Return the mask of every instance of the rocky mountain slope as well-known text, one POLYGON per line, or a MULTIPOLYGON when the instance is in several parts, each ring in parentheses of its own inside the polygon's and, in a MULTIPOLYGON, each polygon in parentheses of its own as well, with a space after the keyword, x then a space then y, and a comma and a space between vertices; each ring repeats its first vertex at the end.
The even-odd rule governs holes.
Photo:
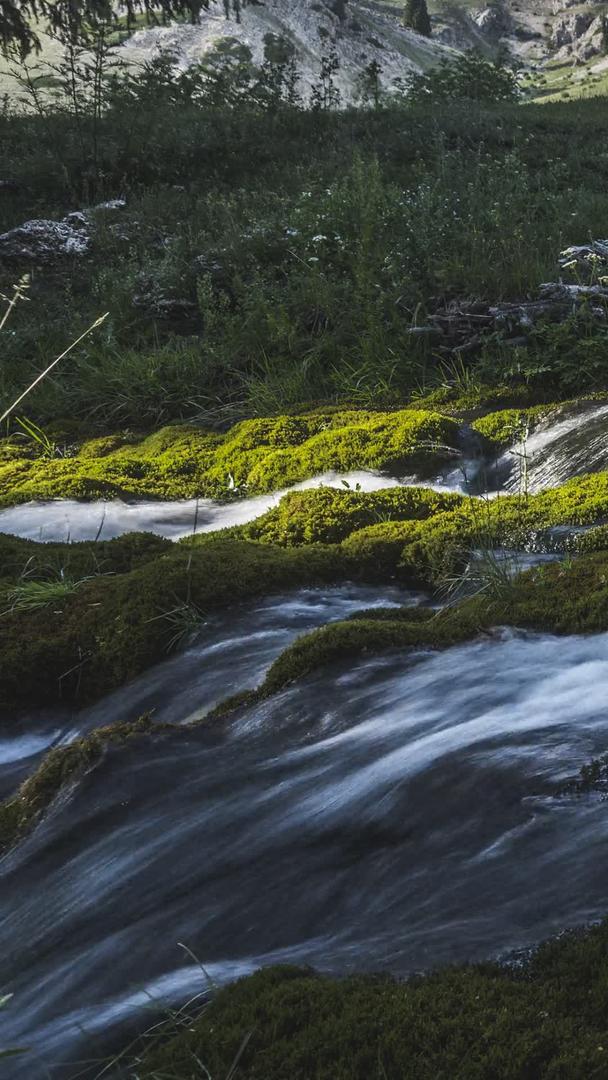
POLYGON ((340 62, 335 81, 343 101, 356 100, 360 73, 372 62, 381 67, 381 81, 388 89, 396 80, 425 69, 454 54, 449 42, 426 38, 404 27, 398 10, 388 5, 350 0, 341 19, 332 0, 310 1, 295 4, 288 0, 266 0, 244 7, 238 22, 234 15, 227 19, 221 4, 215 4, 201 13, 199 25, 178 25, 138 30, 121 50, 131 61, 140 62, 160 48, 173 50, 184 67, 203 58, 211 59, 225 55, 226 50, 243 48, 255 65, 263 62, 266 44, 276 38, 285 39, 293 48, 297 67, 301 75, 300 89, 305 99, 319 76, 321 57, 333 47, 340 62))
MULTIPOLYGON (((434 35, 427 39, 403 26, 401 0, 348 0, 341 15, 335 0, 309 0, 295 5, 289 0, 267 0, 244 7, 240 19, 225 17, 222 5, 216 4, 202 14, 198 26, 177 26, 141 29, 123 46, 124 56, 138 63, 162 47, 173 49, 184 66, 203 57, 210 57, 227 48, 245 47, 255 64, 262 61, 269 34, 283 38, 293 45, 304 95, 318 78, 321 58, 333 45, 341 65, 335 79, 343 101, 357 100, 360 72, 373 61, 381 68, 381 81, 386 89, 410 73, 425 70, 456 52, 475 48, 490 56, 504 50, 531 73, 576 68, 575 80, 596 76, 608 68, 604 23, 608 10, 605 0, 576 3, 566 0, 495 0, 487 5, 449 0, 429 0, 434 35)), ((539 90, 546 93, 552 90, 552 78, 544 88, 540 79, 539 90)))
MULTIPOLYGON (((488 5, 471 0, 428 0, 432 23, 432 37, 422 36, 403 26, 403 0, 303 0, 295 5, 291 0, 257 0, 246 5, 237 19, 233 11, 227 19, 223 3, 217 1, 201 13, 199 23, 140 28, 117 49, 125 63, 137 66, 166 49, 174 53, 180 68, 201 60, 220 63, 227 55, 259 66, 270 43, 279 39, 290 45, 300 77, 299 90, 304 100, 308 100, 312 86, 318 81, 323 56, 334 50, 340 66, 333 78, 343 104, 359 99, 362 71, 372 63, 379 66, 381 86, 388 90, 412 73, 423 71, 459 52, 476 49, 491 57, 503 51, 515 59, 530 75, 529 88, 533 94, 559 96, 608 90, 608 86, 597 86, 608 78, 608 36, 603 27, 608 11, 608 0, 590 0, 586 3, 574 3, 570 0, 492 0, 488 5)), ((57 46, 46 38, 40 61, 57 62, 57 46)), ((13 96, 15 91, 0 60, 0 91, 13 96)))

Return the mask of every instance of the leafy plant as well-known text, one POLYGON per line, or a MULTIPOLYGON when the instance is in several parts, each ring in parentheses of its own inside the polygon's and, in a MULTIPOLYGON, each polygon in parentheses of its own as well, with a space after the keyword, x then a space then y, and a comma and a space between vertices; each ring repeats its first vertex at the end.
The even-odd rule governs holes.
POLYGON ((21 434, 38 448, 40 457, 48 459, 51 459, 57 456, 58 450, 57 444, 44 432, 44 430, 26 417, 16 418, 16 423, 21 429, 21 434))

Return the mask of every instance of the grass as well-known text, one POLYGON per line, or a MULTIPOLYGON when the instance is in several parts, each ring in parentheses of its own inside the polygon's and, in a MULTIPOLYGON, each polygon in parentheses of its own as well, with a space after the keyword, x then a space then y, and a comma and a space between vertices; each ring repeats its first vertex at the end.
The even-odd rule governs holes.
MULTIPOLYGON (((138 83, 109 96, 100 115, 76 114, 65 103, 42 116, 5 108, 0 114, 3 167, 16 185, 2 194, 0 230, 126 194, 128 207, 117 214, 96 209, 90 256, 33 268, 26 297, 22 266, 2 265, 2 326, 0 493, 4 503, 65 495, 228 496, 275 489, 327 468, 381 468, 397 460, 432 471, 457 446, 459 426, 450 407, 472 418, 480 438, 497 448, 510 442, 560 397, 608 390, 608 333, 600 321, 577 316, 560 325, 541 326, 514 349, 508 332, 495 332, 468 352, 451 352, 450 340, 415 334, 439 308, 528 297, 558 274, 556 258, 566 245, 603 235, 608 214, 608 117, 603 100, 552 102, 565 89, 564 72, 548 72, 546 101, 521 105, 458 101, 314 114, 288 108, 263 109, 245 95, 234 105, 197 101, 182 78, 159 66, 138 83), (28 417, 17 422, 15 414, 27 394, 28 417)), ((484 506, 459 496, 412 490, 295 492, 253 524, 213 538, 193 533, 184 546, 144 535, 91 544, 42 545, 0 535, 0 697, 4 705, 94 700, 189 641, 207 611, 290 587, 350 579, 447 585, 450 603, 445 611, 366 613, 302 637, 276 661, 258 695, 268 694, 328 662, 392 647, 444 647, 504 623, 570 633, 607 628, 608 477, 599 474, 542 494, 498 499, 484 506), (531 533, 561 522, 593 525, 571 562, 516 577, 494 549, 501 543, 523 547, 531 533), (483 552, 472 570, 465 567, 475 547, 483 552)), ((520 973, 490 966, 449 971, 405 984, 383 979, 331 980, 303 971, 269 971, 219 993, 201 1013, 186 1006, 111 1065, 141 1080, 232 1077, 254 1080, 440 1080, 565 1080, 606 1076, 606 928, 543 949, 520 973)), ((158 730, 147 720, 100 731, 55 750, 0 809, 0 841, 8 849, 35 827, 42 814, 111 748, 158 730)), ((590 787, 604 780, 602 760, 582 778, 590 787)))
MULTIPOLYGON (((152 113, 149 101, 125 101, 79 135, 71 115, 62 110, 47 117, 0 115, 6 169, 18 185, 0 204, 0 230, 34 216, 56 216, 100 198, 127 194, 128 206, 115 217, 99 211, 91 256, 38 271, 30 285, 31 303, 18 306, 4 335, 0 398, 9 403, 104 310, 108 319, 28 400, 28 418, 42 428, 59 418, 80 417, 90 431, 122 427, 148 430, 172 419, 196 419, 218 426, 240 417, 296 408, 304 401, 353 401, 362 406, 404 403, 421 387, 479 381, 514 384, 514 352, 497 334, 479 350, 454 359, 441 343, 410 334, 437 306, 454 299, 511 300, 534 293, 540 283, 557 276, 556 257, 565 246, 602 233, 608 213, 606 163, 593 148, 608 130, 602 101, 518 106, 451 102, 440 107, 399 105, 318 116, 286 109, 269 115, 243 103, 239 109, 200 107, 184 99, 173 101, 162 83, 152 113), (97 174, 90 175, 94 136, 97 174)), ((606 383, 606 331, 596 324, 590 331, 596 346, 592 365, 578 325, 560 339, 534 338, 515 358, 524 379, 539 392, 556 396, 573 390, 577 373, 584 371, 582 389, 597 389, 606 383)))
POLYGON ((6 599, 10 605, 9 609, 11 612, 20 611, 24 612, 37 611, 63 602, 66 598, 70 597, 84 580, 76 581, 66 577, 62 577, 55 581, 26 581, 8 590, 6 594, 6 599))

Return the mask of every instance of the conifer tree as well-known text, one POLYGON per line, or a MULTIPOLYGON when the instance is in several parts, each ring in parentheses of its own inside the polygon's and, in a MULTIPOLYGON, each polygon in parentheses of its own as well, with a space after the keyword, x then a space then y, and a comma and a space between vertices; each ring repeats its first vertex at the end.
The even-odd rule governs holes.
POLYGON ((431 37, 431 23, 427 6, 426 0, 406 0, 403 16, 403 22, 405 26, 427 37, 431 37))

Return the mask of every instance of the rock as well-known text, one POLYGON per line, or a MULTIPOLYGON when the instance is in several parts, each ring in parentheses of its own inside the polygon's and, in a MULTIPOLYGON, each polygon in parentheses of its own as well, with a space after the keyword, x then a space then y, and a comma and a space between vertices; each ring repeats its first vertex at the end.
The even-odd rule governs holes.
POLYGON ((587 244, 576 246, 571 246, 565 249, 560 254, 559 263, 563 268, 569 262, 574 259, 578 261, 587 260, 589 256, 596 255, 608 261, 608 240, 595 240, 587 244))
POLYGON ((498 3, 494 3, 489 5, 473 17, 478 28, 483 34, 488 41, 496 43, 511 30, 512 25, 512 21, 509 13, 503 5, 498 3))
POLYGON ((120 210, 126 206, 125 199, 114 199, 91 208, 71 212, 59 221, 47 219, 32 219, 0 235, 0 260, 11 262, 34 262, 40 264, 48 264, 70 257, 81 257, 89 253, 94 227, 94 214, 99 211, 103 212, 120 210))
POLYGON ((190 319, 196 316, 198 311, 197 304, 185 298, 179 297, 175 298, 167 297, 152 290, 134 295, 132 300, 134 307, 142 310, 154 318, 166 320, 177 320, 190 319))
POLYGON ((0 259, 15 262, 25 261, 46 264, 69 257, 78 257, 88 254, 91 238, 80 222, 72 223, 66 219, 59 221, 40 219, 33 219, 5 233, 0 235, 0 259))
POLYGON ((575 43, 584 36, 594 22, 596 17, 592 12, 579 12, 564 17, 554 26, 552 43, 554 47, 558 49, 575 43))

